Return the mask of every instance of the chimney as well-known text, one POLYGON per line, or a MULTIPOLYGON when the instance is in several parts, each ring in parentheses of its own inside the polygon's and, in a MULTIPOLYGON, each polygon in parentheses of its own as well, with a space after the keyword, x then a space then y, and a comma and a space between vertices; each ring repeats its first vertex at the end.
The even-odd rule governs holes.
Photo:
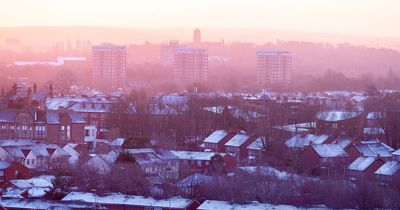
POLYGON ((91 108, 96 108, 94 106, 94 102, 90 102, 91 108))
POLYGON ((86 102, 82 102, 82 106, 85 110, 86 108, 86 102))

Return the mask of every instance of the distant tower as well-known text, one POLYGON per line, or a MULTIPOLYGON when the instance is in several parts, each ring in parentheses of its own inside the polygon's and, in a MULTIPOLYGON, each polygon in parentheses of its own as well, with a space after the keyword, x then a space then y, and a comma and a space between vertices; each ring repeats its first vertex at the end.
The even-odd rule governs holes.
POLYGON ((193 44, 197 46, 201 44, 201 33, 200 29, 196 28, 194 31, 193 38, 193 44))
POLYGON ((203 82, 207 81, 208 77, 208 49, 192 48, 176 48, 174 55, 173 75, 175 80, 190 82, 203 82))
POLYGON ((77 51, 81 51, 82 49, 81 41, 78 39, 76 41, 75 48, 77 51))
POLYGON ((72 44, 70 40, 68 40, 67 45, 67 49, 68 51, 72 51, 73 49, 72 44))
POLYGON ((262 85, 269 84, 287 84, 291 82, 292 66, 292 57, 291 53, 286 51, 270 50, 261 50, 257 52, 257 82, 262 85))
POLYGON ((104 44, 92 46, 92 78, 95 85, 105 85, 112 88, 117 88, 125 86, 126 62, 126 46, 119 46, 111 44, 105 43, 104 44))

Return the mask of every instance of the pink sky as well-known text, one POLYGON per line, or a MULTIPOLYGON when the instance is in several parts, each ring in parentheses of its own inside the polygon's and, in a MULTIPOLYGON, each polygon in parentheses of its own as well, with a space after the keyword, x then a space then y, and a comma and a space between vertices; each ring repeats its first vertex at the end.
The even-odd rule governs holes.
POLYGON ((253 28, 257 29, 264 28, 272 29, 316 32, 350 34, 383 37, 400 37, 400 0, 394 0, 195 0, 115 0, 0 0, 0 26, 17 26, 38 25, 51 26, 84 25, 130 27, 164 28, 177 27, 193 27, 238 28, 253 28))

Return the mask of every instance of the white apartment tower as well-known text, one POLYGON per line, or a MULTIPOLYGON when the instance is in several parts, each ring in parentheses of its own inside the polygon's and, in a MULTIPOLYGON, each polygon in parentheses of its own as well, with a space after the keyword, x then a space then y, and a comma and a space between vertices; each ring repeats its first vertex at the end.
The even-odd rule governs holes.
POLYGON ((174 60, 173 71, 174 80, 186 81, 191 82, 203 82, 207 81, 208 61, 208 49, 192 48, 179 48, 175 50, 174 56, 174 60))
POLYGON ((92 46, 92 78, 94 85, 99 86, 105 86, 113 88, 125 87, 126 64, 126 46, 119 46, 111 44, 105 43, 104 44, 92 46))
POLYGON ((257 83, 262 85, 275 84, 286 84, 290 83, 291 79, 292 67, 292 57, 291 53, 286 51, 270 50, 261 50, 257 52, 257 83))
POLYGON ((162 45, 161 48, 161 64, 164 66, 173 66, 174 62, 173 60, 174 58, 174 54, 176 49, 180 47, 179 42, 176 40, 172 40, 166 45, 162 45))

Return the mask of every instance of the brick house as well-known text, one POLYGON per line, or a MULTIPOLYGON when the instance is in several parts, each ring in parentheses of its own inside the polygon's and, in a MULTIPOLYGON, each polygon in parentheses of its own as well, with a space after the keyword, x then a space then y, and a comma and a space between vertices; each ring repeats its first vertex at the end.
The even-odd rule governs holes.
POLYGON ((207 137, 203 141, 205 145, 205 150, 215 152, 225 152, 225 143, 227 143, 234 135, 235 137, 235 133, 226 131, 224 130, 216 130, 207 137))
POLYGON ((15 179, 28 179, 30 174, 30 169, 20 163, 16 162, 4 161, 0 161, 0 182, 5 181, 9 181, 15 179))
POLYGON ((342 111, 324 111, 316 114, 316 126, 317 132, 327 134, 334 136, 344 135, 351 136, 361 136, 363 132, 363 116, 360 112, 342 111))
POLYGON ((359 157, 348 166, 346 176, 351 180, 356 180, 362 177, 366 177, 373 176, 375 171, 379 168, 385 163, 382 159, 375 157, 359 157))
POLYGON ((237 159, 242 159, 247 158, 248 154, 247 148, 252 142, 256 140, 257 137, 255 136, 251 136, 247 134, 243 133, 239 133, 241 134, 237 134, 233 137, 226 143, 225 144, 225 151, 233 156, 237 159))
POLYGON ((301 153, 299 158, 301 163, 305 168, 306 170, 310 170, 309 172, 313 175, 327 176, 331 177, 335 177, 344 175, 345 170, 345 166, 347 165, 349 161, 347 153, 339 145, 335 144, 313 144, 308 147, 301 153))
POLYGON ((0 160, 18 162, 24 165, 28 168, 36 170, 47 170, 53 166, 63 164, 67 162, 69 157, 68 153, 57 145, 55 144, 35 144, 31 145, 6 146, 0 146, 0 160))
POLYGON ((259 160, 261 156, 263 151, 265 151, 266 147, 265 149, 266 146, 261 137, 259 138, 258 138, 254 141, 246 148, 248 152, 248 157, 250 162, 257 161, 259 160))
POLYGON ((391 161, 388 161, 376 170, 374 174, 377 181, 383 184, 386 184, 394 180, 396 180, 400 179, 400 162, 395 160, 391 161))
POLYGON ((376 139, 372 139, 374 140, 362 141, 355 141, 346 148, 346 152, 350 157, 351 162, 361 156, 368 157, 378 157, 385 161, 390 159, 392 158, 392 154, 391 154, 394 150, 394 149, 380 141, 376 139))
POLYGON ((25 107, 21 109, 6 109, 0 111, 0 139, 4 139, 33 140, 43 142, 49 142, 53 143, 64 144, 69 142, 80 143, 84 143, 84 131, 85 121, 79 114, 71 110, 62 109, 56 110, 41 110, 29 107, 25 107))

